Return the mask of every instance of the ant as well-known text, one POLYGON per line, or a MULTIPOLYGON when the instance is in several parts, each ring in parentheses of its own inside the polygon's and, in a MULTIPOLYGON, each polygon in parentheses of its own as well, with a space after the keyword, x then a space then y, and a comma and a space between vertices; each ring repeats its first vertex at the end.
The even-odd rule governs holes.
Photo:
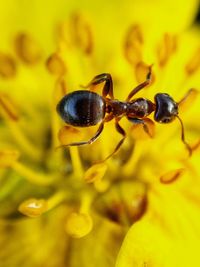
POLYGON ((189 90, 185 97, 182 98, 179 102, 175 102, 172 97, 165 93, 159 93, 154 96, 155 103, 145 98, 137 98, 133 99, 133 96, 145 87, 150 84, 152 71, 152 64, 149 68, 145 81, 134 88, 129 94, 124 102, 118 100, 114 98, 113 89, 113 83, 111 75, 107 73, 104 73, 96 76, 85 86, 81 86, 84 88, 90 88, 101 83, 104 83, 102 92, 102 96, 90 90, 81 90, 75 91, 64 96, 57 105, 57 111, 61 118, 68 124, 77 127, 88 127, 100 123, 99 127, 93 137, 87 141, 77 142, 61 145, 61 147, 86 145, 95 142, 102 132, 104 128, 105 123, 115 119, 115 125, 116 129, 122 136, 122 138, 116 146, 113 152, 105 158, 102 162, 113 156, 119 149, 123 143, 126 137, 126 133, 119 123, 122 117, 126 116, 129 121, 136 124, 142 124, 144 131, 151 137, 146 118, 154 111, 154 120, 157 122, 166 124, 171 122, 176 118, 178 119, 181 125, 181 139, 188 151, 191 157, 192 149, 189 144, 185 141, 184 128, 183 123, 178 114, 178 105, 183 102, 194 89, 189 90))

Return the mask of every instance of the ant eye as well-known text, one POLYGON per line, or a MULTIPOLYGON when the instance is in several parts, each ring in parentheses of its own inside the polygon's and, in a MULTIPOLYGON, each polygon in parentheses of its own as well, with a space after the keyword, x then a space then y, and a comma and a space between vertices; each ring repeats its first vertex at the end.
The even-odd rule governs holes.
POLYGON ((170 118, 165 118, 160 121, 162 123, 169 123, 169 122, 173 121, 174 118, 172 117, 170 118))

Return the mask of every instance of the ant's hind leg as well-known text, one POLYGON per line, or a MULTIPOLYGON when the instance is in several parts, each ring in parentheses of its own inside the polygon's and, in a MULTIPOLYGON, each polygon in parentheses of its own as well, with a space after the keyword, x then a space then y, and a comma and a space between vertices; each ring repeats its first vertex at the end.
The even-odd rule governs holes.
POLYGON ((82 86, 81 84, 81 87, 85 88, 89 88, 89 87, 97 85, 101 83, 105 82, 105 83, 103 87, 102 93, 103 97, 106 97, 108 95, 112 98, 110 99, 114 99, 113 90, 113 83, 111 75, 108 73, 102 73, 104 74, 100 74, 94 77, 91 82, 89 82, 86 86, 82 86))
POLYGON ((93 137, 87 141, 75 142, 71 143, 58 146, 56 149, 64 147, 75 146, 79 146, 93 144, 91 143, 95 142, 102 132, 104 127, 104 122, 102 122, 99 127, 97 131, 93 137))
POLYGON ((74 146, 78 146, 87 145, 91 144, 96 141, 102 132, 104 128, 104 123, 107 122, 108 122, 113 119, 113 114, 110 114, 106 116, 99 126, 99 127, 96 132, 94 136, 90 139, 87 141, 75 142, 71 143, 58 146, 56 149, 64 147, 74 146))
POLYGON ((149 68, 149 72, 147 73, 146 80, 142 83, 140 84, 131 91, 128 96, 126 100, 126 101, 130 101, 133 96, 145 87, 150 84, 151 80, 152 70, 152 66, 154 65, 150 65, 149 68))

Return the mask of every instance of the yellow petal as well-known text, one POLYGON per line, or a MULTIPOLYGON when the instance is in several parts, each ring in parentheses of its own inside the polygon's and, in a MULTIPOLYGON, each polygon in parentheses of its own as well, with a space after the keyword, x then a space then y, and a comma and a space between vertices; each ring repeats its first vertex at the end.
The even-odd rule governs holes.
POLYGON ((200 233, 199 218, 200 220, 199 209, 197 203, 191 203, 184 195, 177 191, 175 186, 169 187, 165 185, 153 188, 153 189, 149 196, 149 210, 142 220, 133 225, 129 231, 124 241, 117 260, 116 267, 147 266, 165 267, 169 266, 173 267, 178 266, 195 266, 199 260, 198 250, 200 237, 200 233))

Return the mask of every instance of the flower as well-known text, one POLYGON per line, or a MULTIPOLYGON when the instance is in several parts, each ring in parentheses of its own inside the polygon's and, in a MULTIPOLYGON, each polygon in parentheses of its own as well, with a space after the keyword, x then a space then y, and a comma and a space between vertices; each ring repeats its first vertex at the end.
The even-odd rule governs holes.
MULTIPOLYGON (((180 106, 180 116, 183 120, 186 140, 194 150, 192 157, 188 158, 188 152, 181 139, 181 124, 177 120, 171 124, 161 125, 147 121, 151 138, 140 125, 133 125, 125 119, 119 122, 128 135, 120 151, 106 162, 102 162, 113 150, 120 137, 116 131, 112 122, 106 123, 103 133, 95 143, 84 147, 56 148, 71 142, 89 139, 95 132, 96 128, 74 128, 63 123, 56 112, 57 102, 67 93, 77 90, 80 84, 87 84, 91 78, 100 73, 107 72, 112 74, 114 85, 114 94, 117 99, 124 100, 132 88, 145 80, 150 65, 153 64, 151 85, 140 92, 140 96, 153 100, 155 94, 161 91, 168 93, 178 102, 190 88, 200 88, 198 74, 200 68, 198 28, 182 31, 191 24, 198 2, 183 3, 168 1, 162 3, 143 1, 129 2, 111 1, 106 4, 89 2, 77 3, 69 2, 67 8, 65 1, 40 1, 34 0, 30 15, 30 4, 21 1, 20 14, 17 8, 11 9, 12 1, 6 2, 1 16, 2 42, 0 46, 0 137, 0 180, 1 184, 0 197, 1 201, 0 218, 0 262, 2 267, 17 266, 101 266, 158 266, 172 266, 197 264, 198 258, 197 248, 199 243, 198 207, 199 203, 199 127, 198 123, 199 111, 197 90, 192 90, 187 99, 180 106), (180 14, 177 21, 176 9, 178 5, 180 14)), ((96 90, 101 93, 100 85, 96 90)))

